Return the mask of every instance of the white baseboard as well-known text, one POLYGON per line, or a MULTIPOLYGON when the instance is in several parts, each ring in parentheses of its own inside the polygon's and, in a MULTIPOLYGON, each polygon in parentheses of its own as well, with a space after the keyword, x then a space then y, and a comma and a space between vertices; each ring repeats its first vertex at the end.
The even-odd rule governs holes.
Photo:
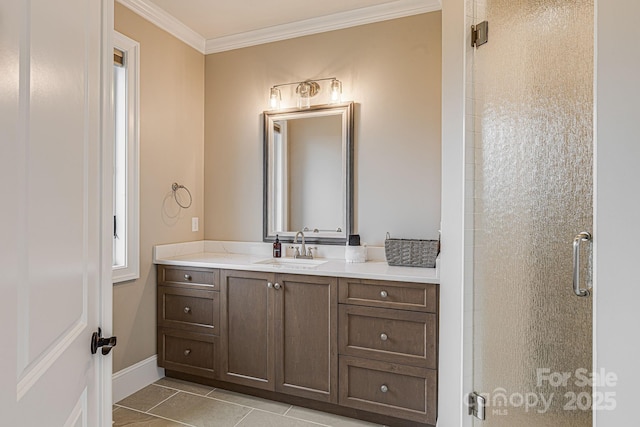
POLYGON ((157 366, 157 354, 113 374, 112 381, 113 402, 115 403, 156 381, 164 377, 164 369, 157 366))

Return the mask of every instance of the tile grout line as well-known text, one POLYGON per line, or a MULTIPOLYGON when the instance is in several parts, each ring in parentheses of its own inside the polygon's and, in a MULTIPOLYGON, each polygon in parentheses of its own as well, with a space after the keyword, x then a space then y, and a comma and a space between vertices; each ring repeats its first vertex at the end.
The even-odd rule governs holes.
MULTIPOLYGON (((194 396, 229 404, 237 406, 244 408, 261 410, 262 409, 255 408, 251 406, 230 401, 210 396, 208 395, 216 390, 215 388, 204 395, 188 391, 173 388, 161 385, 157 386, 161 387, 176 391, 175 393, 153 407, 149 411, 156 408, 156 407, 165 402, 172 397, 174 397, 178 393, 183 393, 194 396)), ((282 415, 275 412, 264 410, 262 411, 278 415, 282 415)))
POLYGON ((247 407, 246 405, 241 405, 236 403, 223 400, 212 397, 208 395, 217 389, 214 389, 210 391, 206 394, 201 394, 185 390, 177 389, 170 387, 159 385, 159 387, 167 388, 168 389, 187 394, 194 396, 206 398, 236 405, 240 406, 247 407))
MULTIPOLYGON (((300 418, 290 416, 275 414, 284 417, 288 419, 300 421, 315 425, 321 426, 324 427, 331 427, 330 425, 324 424, 300 418)), ((256 408, 254 408, 254 410, 268 413, 273 414, 273 413, 256 408)))
POLYGON ((150 413, 150 411, 156 408, 163 403, 164 403, 170 399, 175 396, 179 393, 179 391, 174 393, 157 404, 146 411, 148 413, 150 413))
POLYGON ((173 387, 163 385, 154 383, 151 385, 177 391, 178 392, 182 392, 200 396, 205 396, 212 392, 216 390, 216 388, 211 389, 213 390, 208 391, 205 395, 194 392, 189 391, 173 387))
POLYGON ((254 408, 250 408, 250 411, 241 418, 234 426, 235 427, 237 426, 255 410, 254 408))
MULTIPOLYGON (((251 409, 255 409, 260 410, 260 409, 247 405, 229 401, 218 398, 213 397, 206 395, 208 396, 200 396, 212 400, 214 400, 219 402, 231 404, 233 405, 251 409)), ((265 410, 262 411, 272 413, 274 414, 278 414, 277 413, 265 410)))
MULTIPOLYGON (((290 410, 289 410, 283 415, 287 418, 305 422, 314 424, 325 427, 333 427, 333 424, 323 424, 319 422, 310 420, 303 418, 287 415, 290 410)), ((336 414, 326 413, 326 414, 344 418, 354 422, 359 422, 366 423, 372 427, 389 427, 387 426, 381 425, 348 417, 344 417, 336 414)), ((291 409, 296 405, 292 405, 290 409, 291 409)), ((321 412, 323 411, 318 411, 321 412)))
MULTIPOLYGON (((283 415, 272 411, 256 408, 247 404, 242 404, 235 402, 211 396, 209 394, 218 389, 214 389, 205 395, 198 394, 189 392, 188 391, 180 390, 181 392, 208 399, 237 406, 250 409, 256 409, 261 411, 270 413, 278 415, 283 415)), ((254 396, 246 395, 250 397, 254 396)), ((270 401, 276 403, 278 402, 270 401)), ((224 389, 219 389, 222 390, 224 389)))
POLYGON ((195 426, 176 420, 162 416, 156 415, 157 414, 152 414, 133 408, 131 408, 115 404, 118 406, 123 409, 131 410, 132 411, 146 415, 149 415, 158 418, 173 422, 189 427, 195 427, 195 426))
POLYGON ((248 409, 249 411, 235 426, 239 425, 251 412, 256 411, 264 412, 270 414, 308 423, 323 427, 331 427, 331 424, 323 424, 319 422, 288 415, 294 407, 296 405, 289 405, 285 412, 282 414, 268 410, 254 407, 246 404, 242 404, 210 396, 210 394, 217 390, 223 390, 225 389, 213 388, 205 395, 164 385, 153 383, 155 386, 174 391, 174 393, 145 412, 135 408, 131 408, 115 402, 113 405, 118 408, 128 409, 134 411, 170 421, 179 423, 186 426, 193 427, 192 425, 179 421, 154 414, 150 412, 179 393, 183 393, 190 395, 233 405, 248 409))
MULTIPOLYGON (((285 417, 287 418, 305 422, 325 427, 333 427, 330 425, 288 415, 295 405, 290 405, 288 409, 282 414, 272 411, 230 401, 210 396, 210 394, 217 390, 225 391, 224 389, 214 388, 204 395, 164 385, 153 383, 152 385, 175 391, 176 392, 145 412, 116 403, 114 405, 122 408, 129 409, 155 416, 158 416, 149 412, 179 393, 184 393, 192 396, 201 397, 220 402, 230 404, 251 410, 238 422, 240 422, 255 410, 285 417)), ((167 420, 174 421, 174 420, 167 418, 167 420)), ((248 395, 250 397, 254 397, 249 395, 248 395)), ((181 423, 187 425, 189 424, 181 423)))
MULTIPOLYGON (((282 414, 272 411, 264 409, 257 408, 246 404, 242 404, 219 398, 211 396, 209 395, 217 390, 225 391, 224 389, 214 388, 206 394, 204 395, 192 392, 154 383, 153 385, 165 388, 192 395, 206 398, 220 402, 227 403, 245 408, 254 409, 265 412, 277 415, 284 416, 295 406, 293 405, 289 405, 289 408, 282 414)), ((298 420, 306 421, 314 423, 313 421, 304 420, 303 418, 298 420)), ((287 417, 293 419, 299 419, 292 417, 287 417)), ((324 426, 327 426, 323 424, 315 423, 324 426)), ((278 403, 279 402, 271 401, 270 402, 278 403)), ((164 402, 160 402, 157 406, 164 402)), ((171 396, 170 397, 175 396, 175 394, 171 396)), ((156 407, 149 409, 151 410, 156 407)))
MULTIPOLYGON (((202 395, 182 390, 177 390, 177 391, 197 396, 206 398, 220 402, 226 403, 245 408, 252 409, 247 415, 254 410, 271 414, 282 416, 287 418, 310 423, 320 426, 327 427, 332 427, 331 425, 319 423, 319 422, 309 420, 302 418, 294 417, 287 414, 292 410, 295 405, 289 405, 289 408, 282 414, 268 410, 254 407, 246 404, 242 404, 210 396, 210 394, 218 388, 212 390, 206 395, 202 395)), ((218 389, 221 390, 225 389, 218 389)))

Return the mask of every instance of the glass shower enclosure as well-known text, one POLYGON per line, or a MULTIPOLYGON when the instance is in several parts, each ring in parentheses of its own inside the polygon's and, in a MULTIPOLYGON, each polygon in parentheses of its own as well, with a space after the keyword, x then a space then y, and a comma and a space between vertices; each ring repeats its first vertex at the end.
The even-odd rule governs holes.
POLYGON ((562 426, 567 427, 592 426, 592 406, 603 402, 593 402, 590 374, 592 370, 592 299, 586 290, 590 285, 590 241, 579 233, 592 231, 593 168, 594 0, 475 0, 474 22, 489 21, 489 43, 474 49, 472 66, 474 150, 473 239, 474 336, 473 389, 486 400, 485 421, 475 421, 477 426, 494 427, 562 426), (578 261, 576 280, 584 296, 577 296, 573 289, 574 261, 578 261))

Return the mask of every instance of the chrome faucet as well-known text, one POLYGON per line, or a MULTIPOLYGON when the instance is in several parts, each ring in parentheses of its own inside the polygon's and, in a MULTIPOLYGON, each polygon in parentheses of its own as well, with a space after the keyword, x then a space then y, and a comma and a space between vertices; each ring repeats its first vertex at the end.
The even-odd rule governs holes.
POLYGON ((307 250, 306 248, 305 239, 304 233, 302 231, 298 231, 295 236, 294 243, 297 243, 298 239, 298 236, 301 236, 301 245, 299 249, 295 248, 294 258, 299 259, 313 259, 313 255, 311 249, 307 250))

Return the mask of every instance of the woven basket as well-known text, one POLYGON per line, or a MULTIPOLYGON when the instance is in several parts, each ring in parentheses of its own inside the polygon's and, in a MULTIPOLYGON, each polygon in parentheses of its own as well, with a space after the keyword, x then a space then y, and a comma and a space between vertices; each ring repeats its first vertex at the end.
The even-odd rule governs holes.
POLYGON ((439 252, 439 240, 399 239, 390 238, 388 233, 385 242, 385 252, 387 263, 391 266, 406 266, 413 267, 434 268, 436 259, 439 252))

